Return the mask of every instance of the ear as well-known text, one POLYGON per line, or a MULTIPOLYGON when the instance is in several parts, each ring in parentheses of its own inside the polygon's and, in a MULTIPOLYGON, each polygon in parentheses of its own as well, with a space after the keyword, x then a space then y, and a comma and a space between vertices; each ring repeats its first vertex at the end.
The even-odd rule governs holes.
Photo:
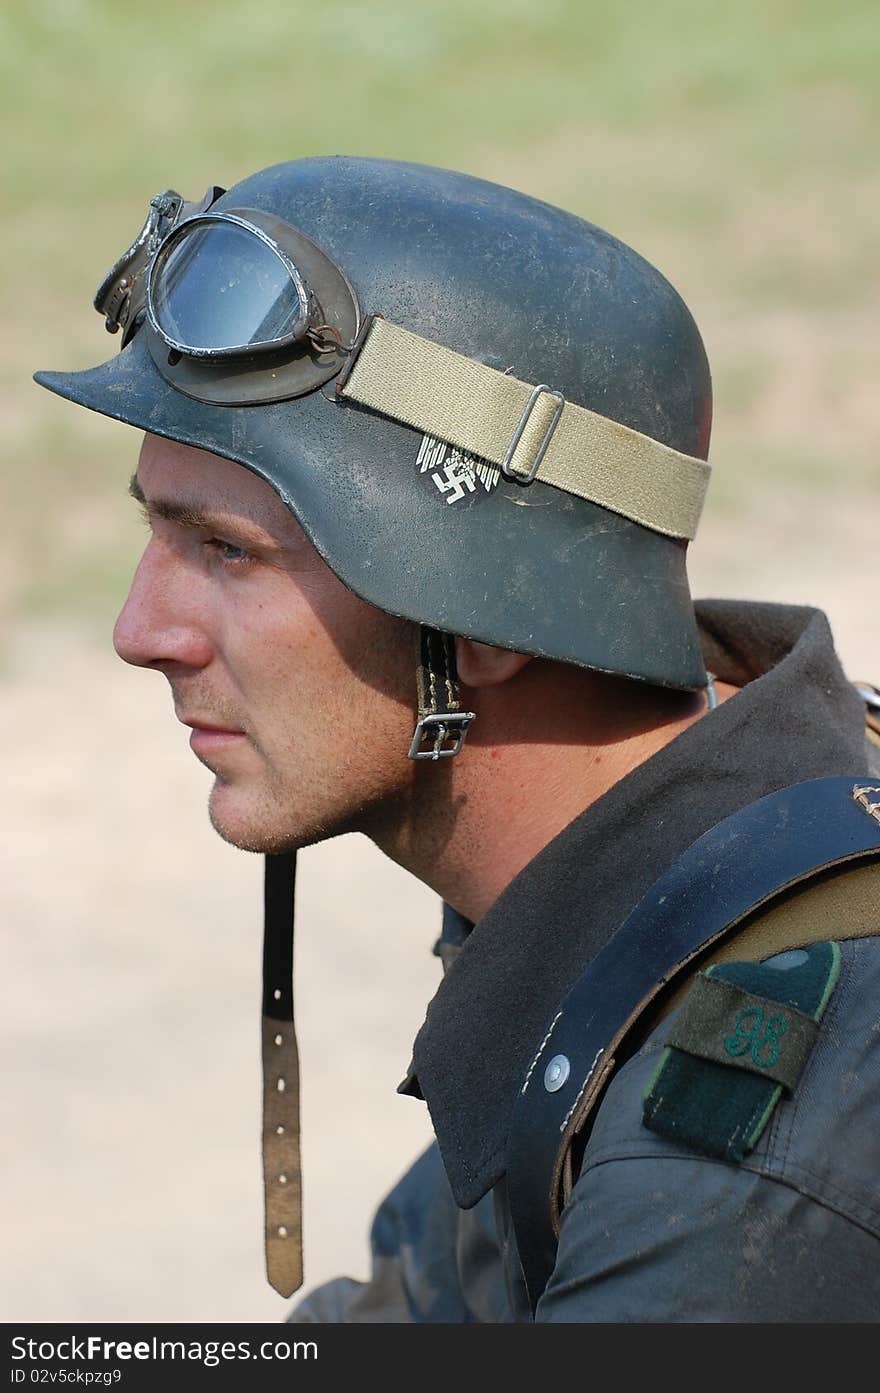
POLYGON ((473 688, 483 688, 499 685, 517 675, 531 660, 530 656, 485 644, 466 638, 456 637, 456 659, 459 678, 463 685, 473 688))

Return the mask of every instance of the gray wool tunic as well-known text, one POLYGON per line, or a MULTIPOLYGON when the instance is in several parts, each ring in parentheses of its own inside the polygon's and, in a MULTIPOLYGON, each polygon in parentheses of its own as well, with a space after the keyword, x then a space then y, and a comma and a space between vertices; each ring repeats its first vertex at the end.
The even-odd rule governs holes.
POLYGON ((505 1188, 512 1108, 529 1062, 559 1004, 588 964, 659 876, 690 844, 718 821, 764 795, 804 779, 870 773, 862 704, 839 666, 826 618, 815 609, 711 600, 696 605, 707 669, 743 689, 679 736, 591 805, 525 867, 474 927, 447 910, 439 949, 446 971, 415 1042, 412 1065, 400 1090, 426 1100, 437 1138, 382 1202, 371 1229, 372 1275, 365 1284, 341 1277, 309 1293, 290 1313, 291 1322, 693 1322, 874 1321, 880 1319, 880 895, 876 936, 841 943, 841 973, 795 1093, 781 1101, 755 1149, 739 1164, 712 1159, 649 1131, 642 1121, 642 1099, 675 1016, 666 1018, 616 1075, 600 1106, 563 1219, 556 1265, 533 1318, 523 1287, 505 1188))

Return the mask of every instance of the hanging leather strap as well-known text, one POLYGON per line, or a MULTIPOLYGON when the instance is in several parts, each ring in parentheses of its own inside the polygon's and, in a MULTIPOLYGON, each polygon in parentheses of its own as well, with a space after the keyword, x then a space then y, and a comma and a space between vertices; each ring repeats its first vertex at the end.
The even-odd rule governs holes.
POLYGON ((263 1096, 262 1144, 265 1212, 265 1251, 268 1282, 284 1297, 290 1297, 303 1283, 301 1166, 299 1100, 299 1064, 293 1012, 293 966, 294 904, 296 853, 265 856, 262 1040, 263 1096))
POLYGON ((528 1070, 514 1110, 507 1179, 511 1210, 522 1268, 534 1310, 555 1265, 560 1209, 565 1197, 565 1174, 575 1136, 584 1133, 615 1068, 633 1053, 649 1028, 661 1018, 665 992, 678 986, 730 936, 731 955, 748 957, 748 946, 759 956, 814 941, 814 935, 833 939, 880 934, 880 785, 860 776, 807 781, 770 794, 720 822, 696 841, 655 883, 576 984, 554 1018, 528 1070), (817 911, 772 942, 756 922, 750 942, 742 923, 785 893, 846 867, 850 890, 829 879, 817 911))

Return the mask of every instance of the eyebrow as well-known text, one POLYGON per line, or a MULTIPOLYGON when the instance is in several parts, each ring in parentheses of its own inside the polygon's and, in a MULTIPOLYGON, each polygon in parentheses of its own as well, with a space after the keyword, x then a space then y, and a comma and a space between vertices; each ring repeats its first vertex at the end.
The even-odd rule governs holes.
MULTIPOLYGON (((202 508, 195 504, 183 501, 158 498, 147 502, 136 472, 131 476, 128 488, 129 495, 148 513, 193 529, 222 530, 228 535, 235 533, 243 540, 254 542, 254 536, 248 525, 248 520, 237 515, 202 508)), ((260 526, 255 521, 252 526, 260 526)))

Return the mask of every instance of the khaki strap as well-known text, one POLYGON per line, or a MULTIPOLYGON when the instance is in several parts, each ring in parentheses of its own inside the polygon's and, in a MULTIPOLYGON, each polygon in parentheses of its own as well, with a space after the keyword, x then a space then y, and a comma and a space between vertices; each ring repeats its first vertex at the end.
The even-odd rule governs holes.
POLYGON ((561 399, 548 388, 537 388, 375 316, 349 373, 340 377, 339 394, 502 467, 507 474, 527 484, 532 478, 586 499, 664 535, 689 539, 695 535, 710 474, 710 465, 574 403, 566 402, 554 424, 561 399), (535 463, 546 444, 546 451, 535 469, 535 463))

